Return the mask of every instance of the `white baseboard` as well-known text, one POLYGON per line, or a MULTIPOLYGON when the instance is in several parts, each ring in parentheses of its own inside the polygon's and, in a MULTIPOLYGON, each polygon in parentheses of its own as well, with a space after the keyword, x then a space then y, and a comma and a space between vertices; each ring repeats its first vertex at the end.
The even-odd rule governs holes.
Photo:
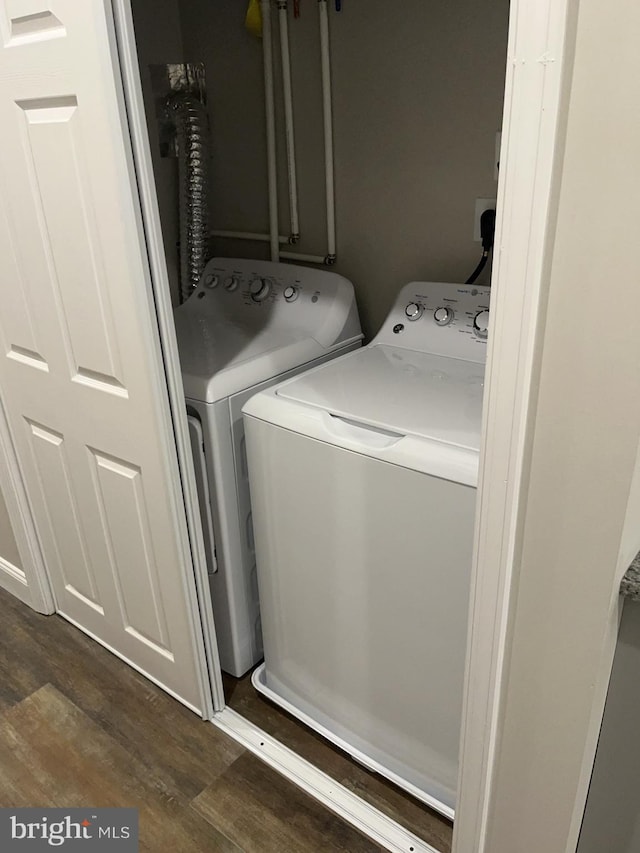
POLYGON ((25 573, 19 568, 3 558, 0 557, 0 587, 6 590, 32 608, 32 600, 25 573))

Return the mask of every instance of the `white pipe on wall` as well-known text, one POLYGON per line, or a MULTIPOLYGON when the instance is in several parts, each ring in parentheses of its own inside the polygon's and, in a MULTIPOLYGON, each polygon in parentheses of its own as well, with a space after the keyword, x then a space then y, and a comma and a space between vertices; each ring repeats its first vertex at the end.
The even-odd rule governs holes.
POLYGON ((328 10, 327 0, 319 0, 318 5, 319 12, 321 57, 324 134, 325 170, 327 221, 327 254, 329 259, 334 259, 336 254, 335 202, 334 183, 334 162, 332 108, 331 73, 328 10))
MULTIPOLYGON (((236 239, 260 242, 271 242, 271 235, 267 234, 251 232, 244 232, 225 230, 213 230, 210 234, 214 237, 228 239, 236 239)), ((278 235, 278 240, 280 244, 291 244, 291 238, 282 235, 278 235)))
POLYGON ((274 84, 272 32, 271 25, 271 0, 261 0, 262 30, 264 78, 268 172, 269 225, 271 260, 277 262, 279 257, 277 175, 274 84))
POLYGON ((299 231, 297 176, 288 22, 288 0, 277 0, 279 17, 287 150, 291 223, 291 237, 286 237, 278 234, 277 158, 276 143, 272 29, 271 24, 271 0, 259 0, 261 6, 268 174, 269 218, 269 234, 220 230, 211 231, 214 237, 246 240, 270 243, 271 259, 277 262, 280 258, 297 261, 325 265, 332 265, 336 259, 336 245, 332 100, 329 33, 327 0, 319 0, 324 143, 327 234, 327 254, 323 256, 293 252, 280 252, 280 244, 289 244, 297 242, 299 231))
POLYGON ((284 111, 285 115, 285 135, 286 141, 291 231, 291 243, 296 242, 299 237, 299 224, 297 176, 292 86, 288 23, 288 0, 278 0, 277 4, 280 30, 280 38, 282 73, 284 111))
POLYGON ((280 253, 281 258, 298 261, 324 265, 330 263, 328 257, 324 256, 315 255, 285 251, 280 253))

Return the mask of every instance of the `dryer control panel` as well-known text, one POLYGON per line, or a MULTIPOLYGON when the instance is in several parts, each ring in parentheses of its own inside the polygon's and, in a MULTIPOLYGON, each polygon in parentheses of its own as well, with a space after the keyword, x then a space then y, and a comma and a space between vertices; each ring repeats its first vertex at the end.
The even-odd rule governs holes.
POLYGON ((190 297, 173 312, 185 393, 191 399, 212 403, 346 347, 359 346, 362 335, 353 288, 349 281, 336 273, 289 264, 247 259, 214 258, 205 267, 199 284, 190 297))
POLYGON ((258 332, 271 331, 312 337, 324 346, 331 346, 340 340, 362 335, 360 327, 352 284, 345 278, 333 272, 290 264, 248 259, 214 258, 206 265, 199 284, 187 301, 176 310, 176 319, 181 320, 186 316, 206 322, 208 317, 212 324, 229 323, 258 332))
POLYGON ((371 344, 383 344, 475 362, 484 362, 486 358, 486 344, 489 327, 490 286, 466 285, 436 282, 411 282, 403 287, 381 329, 371 344))

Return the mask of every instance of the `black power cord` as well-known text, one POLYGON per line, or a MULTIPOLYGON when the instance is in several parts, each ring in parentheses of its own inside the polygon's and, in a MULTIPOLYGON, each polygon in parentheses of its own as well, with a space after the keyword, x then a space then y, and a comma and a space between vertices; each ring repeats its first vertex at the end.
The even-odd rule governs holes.
POLYGON ((493 247, 494 242, 496 211, 493 209, 487 209, 481 214, 480 221, 480 228, 483 251, 481 259, 471 276, 467 279, 466 284, 473 284, 477 279, 485 267, 488 259, 489 254, 493 247))

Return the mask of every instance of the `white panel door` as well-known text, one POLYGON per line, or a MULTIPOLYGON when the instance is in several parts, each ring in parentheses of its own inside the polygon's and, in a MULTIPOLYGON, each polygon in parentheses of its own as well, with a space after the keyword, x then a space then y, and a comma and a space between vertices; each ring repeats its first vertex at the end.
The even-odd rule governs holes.
POLYGON ((183 518, 172 487, 176 464, 168 449, 171 427, 148 285, 148 264, 143 243, 109 0, 1 0, 0 5, 0 125, 2 132, 0 175, 0 386, 60 613, 86 630, 194 707, 202 707, 203 693, 201 638, 195 623, 192 584, 180 539, 183 518))

